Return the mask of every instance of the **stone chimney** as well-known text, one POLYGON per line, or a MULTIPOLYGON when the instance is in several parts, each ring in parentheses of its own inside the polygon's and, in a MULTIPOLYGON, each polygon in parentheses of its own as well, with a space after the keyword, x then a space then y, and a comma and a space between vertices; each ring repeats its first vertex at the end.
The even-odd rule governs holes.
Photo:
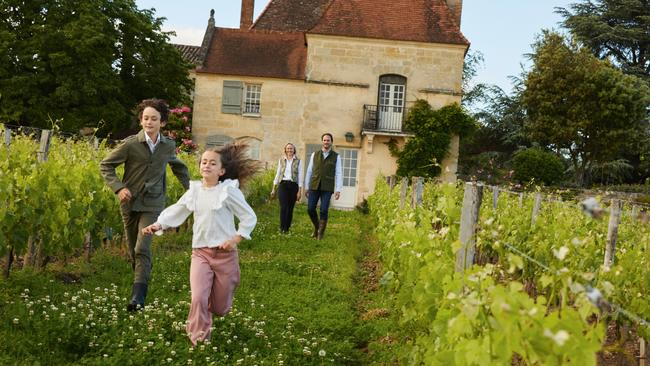
POLYGON ((446 0, 446 2, 453 15, 456 22, 459 27, 459 29, 461 24, 462 6, 462 0, 446 0))
POLYGON ((215 32, 215 26, 214 11, 213 8, 210 12, 210 15, 202 43, 200 49, 199 55, 198 68, 200 68, 204 65, 205 59, 209 50, 214 32, 215 32))
POLYGON ((254 0, 242 0, 241 10, 240 25, 240 29, 248 29, 253 24, 254 8, 254 0))

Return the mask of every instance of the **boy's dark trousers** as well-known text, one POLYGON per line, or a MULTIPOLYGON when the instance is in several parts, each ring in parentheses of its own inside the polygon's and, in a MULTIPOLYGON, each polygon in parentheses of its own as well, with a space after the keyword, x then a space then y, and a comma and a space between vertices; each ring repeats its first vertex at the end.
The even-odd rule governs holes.
POLYGON ((299 188, 297 183, 288 180, 284 180, 279 183, 278 192, 278 196, 280 207, 280 230, 283 232, 287 232, 291 226, 293 214, 299 188))
POLYGON ((122 205, 121 210, 129 252, 129 254, 134 272, 134 280, 131 298, 129 302, 129 309, 134 311, 137 306, 144 307, 145 298, 147 294, 148 284, 151 275, 152 265, 151 245, 152 241, 152 236, 143 234, 141 229, 154 223, 159 216, 159 212, 137 211, 132 211, 128 210, 127 205, 122 205))

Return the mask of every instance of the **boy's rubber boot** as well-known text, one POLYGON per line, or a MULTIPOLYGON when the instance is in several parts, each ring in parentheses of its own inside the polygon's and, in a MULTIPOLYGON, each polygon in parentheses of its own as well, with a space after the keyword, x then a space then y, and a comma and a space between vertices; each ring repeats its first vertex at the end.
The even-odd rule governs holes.
POLYGON ((144 309, 144 305, 146 296, 147 295, 148 285, 144 283, 134 283, 132 290, 132 296, 130 301, 127 305, 127 311, 133 311, 140 310, 144 309))

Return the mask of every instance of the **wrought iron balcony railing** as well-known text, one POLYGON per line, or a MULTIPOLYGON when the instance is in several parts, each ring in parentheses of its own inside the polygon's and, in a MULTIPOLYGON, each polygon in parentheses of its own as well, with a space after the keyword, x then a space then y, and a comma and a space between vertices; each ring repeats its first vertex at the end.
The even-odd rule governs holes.
POLYGON ((403 123, 408 111, 406 107, 390 106, 364 105, 364 111, 363 130, 366 131, 396 133, 408 133, 403 128, 403 123))

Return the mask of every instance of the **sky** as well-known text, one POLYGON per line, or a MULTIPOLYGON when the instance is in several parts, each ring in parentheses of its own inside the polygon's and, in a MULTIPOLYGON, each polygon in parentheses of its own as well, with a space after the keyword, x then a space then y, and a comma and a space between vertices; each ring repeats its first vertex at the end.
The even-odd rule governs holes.
MULTIPOLYGON (((525 56, 532 51, 531 45, 543 29, 561 30, 559 22, 563 19, 554 12, 556 7, 567 7, 578 0, 463 0, 463 10, 460 30, 471 43, 470 50, 482 52, 484 60, 474 81, 496 85, 508 92, 512 89, 509 76, 519 76, 522 71, 522 64, 525 69, 530 65, 525 56)), ((155 16, 167 18, 162 29, 166 31, 175 31, 177 35, 170 40, 175 43, 194 45, 200 45, 208 22, 210 10, 214 8, 216 27, 239 28, 241 0, 135 0, 139 9, 155 8, 155 16)), ((263 11, 269 0, 256 0, 255 5, 255 19, 263 11)))

